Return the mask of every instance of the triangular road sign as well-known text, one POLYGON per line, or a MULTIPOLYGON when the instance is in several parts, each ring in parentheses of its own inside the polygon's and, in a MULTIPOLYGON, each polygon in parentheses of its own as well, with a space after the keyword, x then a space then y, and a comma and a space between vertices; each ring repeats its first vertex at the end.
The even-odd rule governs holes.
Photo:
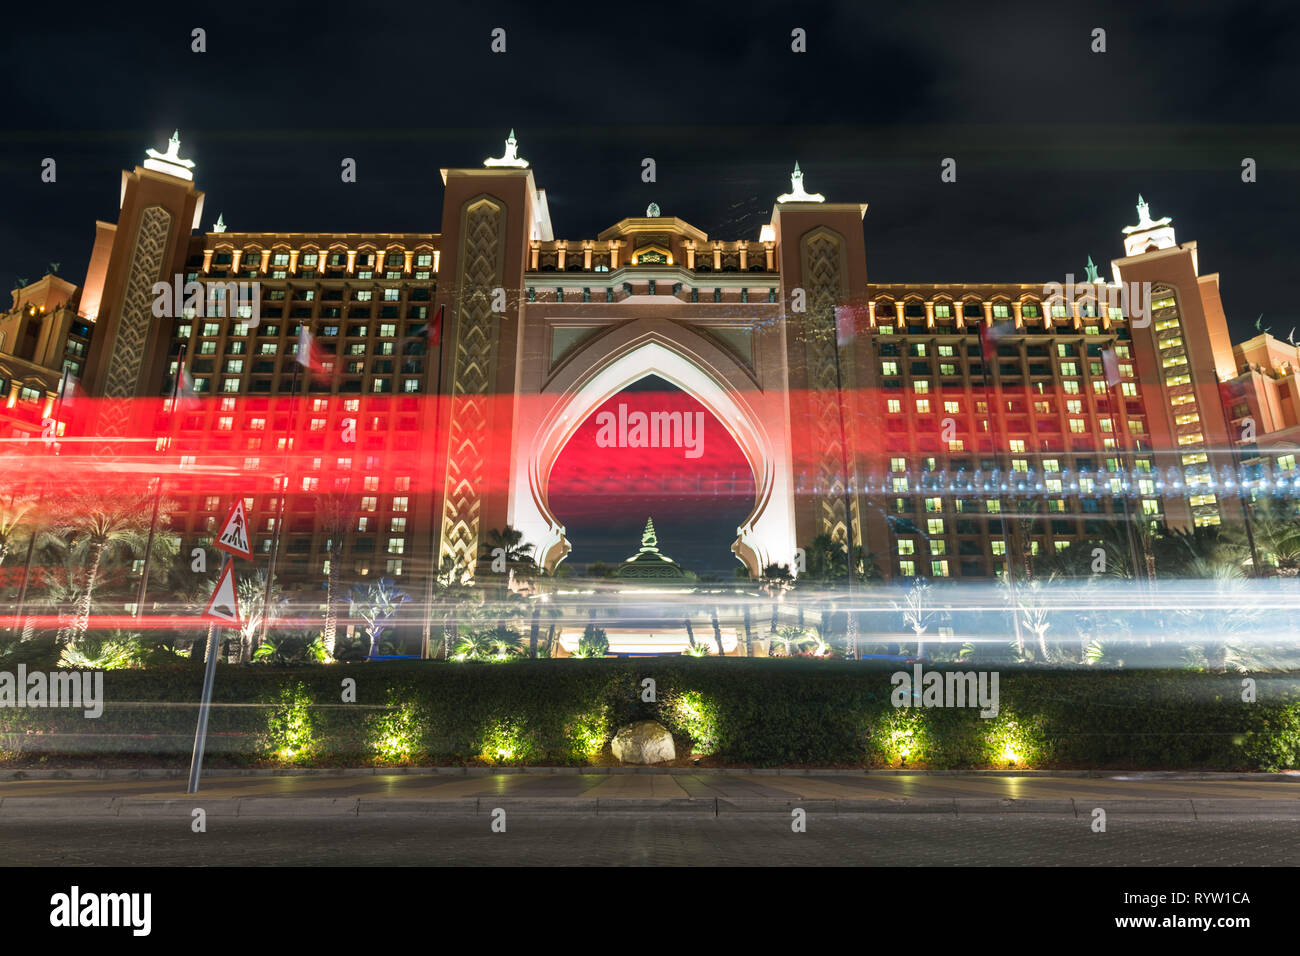
POLYGON ((251 560, 252 554, 243 502, 243 498, 237 498, 235 503, 214 540, 214 547, 229 554, 251 560))
POLYGON ((224 626, 238 628, 242 626, 237 600, 235 579, 232 560, 227 559, 220 577, 201 618, 224 626))

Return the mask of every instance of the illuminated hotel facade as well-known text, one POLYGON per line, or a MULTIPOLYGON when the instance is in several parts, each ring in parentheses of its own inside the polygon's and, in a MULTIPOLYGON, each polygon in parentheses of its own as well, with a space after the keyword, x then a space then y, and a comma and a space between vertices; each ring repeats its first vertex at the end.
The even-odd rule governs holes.
POLYGON ((171 396, 181 346, 199 401, 165 411, 153 446, 184 552, 205 544, 236 493, 246 497, 256 555, 278 554, 277 573, 307 593, 332 571, 349 581, 390 574, 418 594, 435 567, 475 567, 490 529, 516 526, 552 571, 574 547, 548 501, 549 471, 577 427, 613 394, 652 373, 699 399, 738 444, 753 471, 755 498, 731 548, 752 576, 795 557, 817 534, 854 532, 855 552, 870 552, 883 576, 984 579, 1101 535, 1109 522, 1158 521, 1180 529, 1241 520, 1239 455, 1272 488, 1293 487, 1300 398, 1295 347, 1266 335, 1231 344, 1215 274, 1201 274, 1195 242, 1176 243, 1172 226, 1141 203, 1108 283, 1091 269, 1071 298, 1044 283, 879 284, 868 281, 863 204, 829 202, 805 191, 799 169, 758 237, 719 239, 654 207, 589 238, 556 239, 545 199, 512 136, 504 155, 475 168, 446 169, 440 232, 340 234, 201 230, 205 199, 176 141, 123 177, 119 221, 99 224, 86 278, 78 288, 52 275, 18 290, 0 322, 0 431, 31 436, 57 410, 56 387, 65 366, 102 405, 95 433, 111 440, 118 403, 171 396), (154 285, 176 277, 227 290, 215 314, 156 315, 154 285), (304 325, 324 354, 325 375, 298 376, 295 352, 304 325), (1119 283, 1150 289, 1150 312, 1136 318, 1111 299, 1119 283), (246 283, 259 297, 253 309, 226 283, 246 283), (322 507, 342 489, 347 507, 322 507), (441 313, 437 346, 425 333, 441 313))

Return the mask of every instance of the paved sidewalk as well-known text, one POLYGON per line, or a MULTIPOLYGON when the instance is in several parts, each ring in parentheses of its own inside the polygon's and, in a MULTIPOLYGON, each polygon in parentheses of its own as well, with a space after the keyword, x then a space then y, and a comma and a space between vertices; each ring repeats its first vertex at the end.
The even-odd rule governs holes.
POLYGON ((138 778, 28 779, 0 781, 0 820, 60 817, 184 817, 201 805, 209 815, 240 817, 327 817, 378 814, 486 814, 499 807, 527 813, 551 812, 605 815, 632 812, 673 812, 713 816, 758 812, 788 812, 794 808, 834 814, 922 813, 954 816, 993 813, 1023 813, 1081 817, 1101 806, 1106 812, 1194 820, 1227 814, 1300 819, 1300 775, 1174 774, 1120 774, 1100 776, 1042 774, 718 771, 613 773, 529 768, 529 772, 398 772, 205 775, 198 795, 185 795, 185 775, 138 778))

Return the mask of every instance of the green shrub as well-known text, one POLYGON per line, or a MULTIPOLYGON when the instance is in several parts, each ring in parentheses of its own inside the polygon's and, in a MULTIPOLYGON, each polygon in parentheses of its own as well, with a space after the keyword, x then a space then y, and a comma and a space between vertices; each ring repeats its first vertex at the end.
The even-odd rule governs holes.
MULTIPOLYGON (((1172 768, 1195 770, 1276 770, 1300 767, 1300 678, 1260 675, 1257 703, 1242 704, 1240 677, 1171 671, 1128 671, 1005 669, 1001 671, 999 715, 983 720, 975 709, 892 707, 890 666, 840 661, 661 657, 652 659, 520 660, 510 664, 425 662, 291 667, 218 665, 208 742, 209 766, 237 764, 532 764, 581 766, 597 758, 616 729, 636 719, 654 719, 690 741, 692 751, 721 764, 961 768, 1172 768), (357 680, 357 703, 341 703, 339 682, 346 676, 357 680), (642 679, 655 679, 656 701, 642 701, 642 679)), ((87 721, 80 710, 0 708, 0 734, 9 750, 81 758, 140 756, 140 764, 189 760, 204 669, 186 665, 107 672, 103 717, 87 721)))

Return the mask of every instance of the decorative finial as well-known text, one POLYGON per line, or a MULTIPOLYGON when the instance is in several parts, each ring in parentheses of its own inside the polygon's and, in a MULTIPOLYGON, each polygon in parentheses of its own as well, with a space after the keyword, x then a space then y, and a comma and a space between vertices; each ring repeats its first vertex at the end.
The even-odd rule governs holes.
POLYGON ((652 517, 648 517, 642 537, 642 550, 655 550, 657 547, 657 536, 653 524, 652 517))
POLYGON ((1149 205, 1139 193, 1136 209, 1139 217, 1139 225, 1145 225, 1151 222, 1149 214, 1149 205))
POLYGON ((485 159, 483 165, 490 168, 499 167, 525 168, 529 165, 527 161, 518 157, 518 146, 513 127, 505 143, 505 149, 502 157, 485 159))
POLYGON ((661 215, 661 211, 657 203, 651 202, 647 208, 646 214, 647 218, 659 218, 661 215))
POLYGON ((1085 268, 1087 282, 1092 283, 1097 283, 1099 274, 1098 268, 1094 263, 1090 255, 1085 268))
POLYGON ((791 192, 778 197, 777 203, 800 202, 825 202, 823 194, 810 194, 805 191, 803 184, 803 174, 797 160, 791 176, 791 192))
POLYGON ((181 143, 178 130, 175 130, 169 141, 167 153, 161 153, 151 148, 146 150, 146 159, 143 166, 147 169, 165 174, 188 181, 193 181, 194 161, 180 158, 179 151, 181 143))
POLYGON ((213 233, 224 233, 227 227, 224 223, 223 216, 219 214, 218 220, 213 226, 213 233))

